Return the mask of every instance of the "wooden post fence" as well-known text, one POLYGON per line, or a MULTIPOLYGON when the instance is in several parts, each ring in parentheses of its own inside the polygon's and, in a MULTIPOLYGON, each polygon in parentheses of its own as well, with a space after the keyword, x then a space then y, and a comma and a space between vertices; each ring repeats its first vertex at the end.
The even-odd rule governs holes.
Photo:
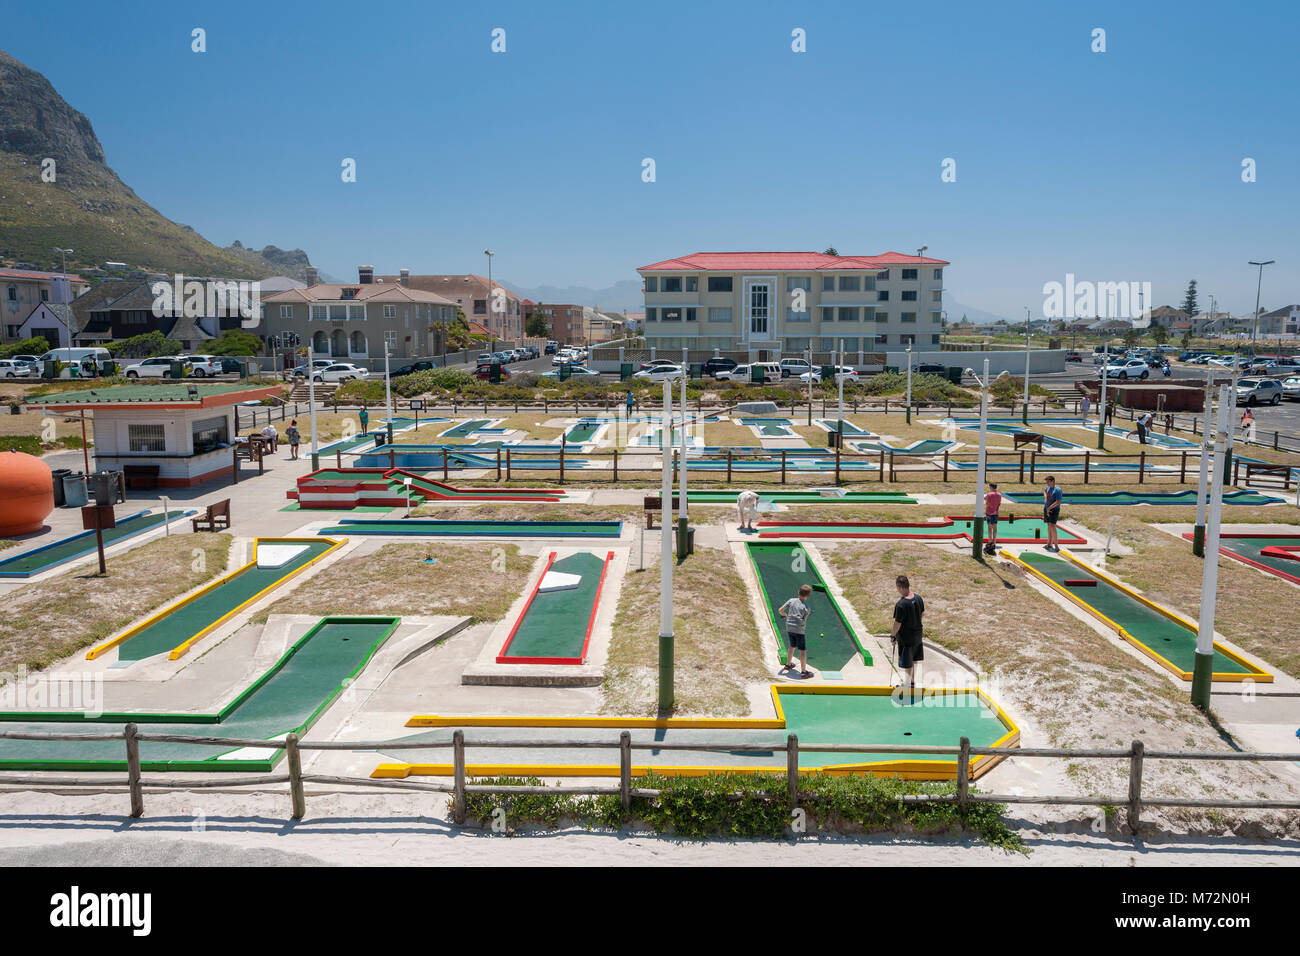
POLYGON ((130 793, 130 816, 134 818, 140 818, 144 812, 139 748, 138 729, 136 723, 127 723, 124 733, 125 739, 128 776, 128 785, 130 793))
POLYGON ((632 755, 630 731, 623 731, 620 735, 619 749, 620 755, 620 794, 622 810, 625 815, 630 812, 632 755))
POLYGON ((961 737, 959 744, 959 750, 957 766, 957 792, 959 812, 964 816, 967 809, 969 794, 970 741, 968 737, 961 737))
POLYGON ((790 809, 795 810, 798 805, 799 755, 798 739, 797 735, 792 734, 787 736, 787 785, 790 809))
POLYGON ((453 734, 453 768, 454 778, 453 819, 459 825, 463 825, 467 814, 466 793, 464 735, 463 730, 457 729, 453 734))
POLYGON ((1130 830, 1134 835, 1138 832, 1142 802, 1141 798, 1144 751, 1144 743, 1140 740, 1134 740, 1132 746, 1129 775, 1127 819, 1130 830))
POLYGON ((289 772, 292 810, 292 819, 299 820, 303 819, 305 815, 305 796, 302 777, 301 756, 299 748, 299 738, 297 734, 290 732, 286 738, 286 754, 289 772))

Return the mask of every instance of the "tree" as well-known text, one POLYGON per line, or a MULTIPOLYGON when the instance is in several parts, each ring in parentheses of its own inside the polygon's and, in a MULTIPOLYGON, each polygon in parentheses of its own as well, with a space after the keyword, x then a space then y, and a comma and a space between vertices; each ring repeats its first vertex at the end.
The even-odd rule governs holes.
POLYGON ((222 332, 221 336, 209 343, 209 354, 227 356, 255 356, 261 351, 262 343, 258 336, 239 330, 229 329, 222 332))
POLYGON ((525 333, 528 337, 537 338, 550 338, 551 328, 548 316, 542 310, 542 303, 537 301, 527 318, 525 328, 525 333))
POLYGON ((1182 349, 1187 350, 1191 348, 1191 335, 1190 331, 1185 331, 1180 341, 1182 349))
POLYGON ((1134 329, 1130 328, 1124 332, 1123 339, 1125 346, 1130 347, 1136 346, 1139 341, 1139 333, 1134 329))
POLYGON ((23 354, 40 355, 51 349, 45 337, 35 337, 0 347, 0 358, 10 358, 15 355, 23 354))
POLYGON ((160 331, 155 330, 125 339, 110 342, 107 347, 113 358, 143 358, 179 354, 181 350, 180 343, 166 338, 160 331))
POLYGON ((1152 332, 1153 337, 1157 345, 1162 345, 1166 343, 1169 337, 1168 332, 1163 325, 1156 325, 1152 332))
POLYGON ((822 253, 825 255, 835 256, 839 256, 838 250, 834 246, 830 246, 822 253))
POLYGON ((1196 280, 1191 280, 1188 285, 1184 299, 1183 310, 1189 317, 1193 317, 1200 312, 1197 302, 1197 284, 1196 280))

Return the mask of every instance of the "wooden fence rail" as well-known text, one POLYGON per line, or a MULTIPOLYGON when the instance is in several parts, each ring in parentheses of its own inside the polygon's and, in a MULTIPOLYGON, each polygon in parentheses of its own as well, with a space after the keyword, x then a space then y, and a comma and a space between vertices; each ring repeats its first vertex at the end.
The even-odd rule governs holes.
POLYGON ((1126 806, 1129 831, 1137 833, 1143 807, 1300 810, 1300 800, 1235 800, 1143 796, 1143 769, 1149 760, 1295 762, 1295 753, 1148 751, 1139 739, 1126 749, 997 748, 973 745, 963 736, 957 745, 865 745, 802 743, 791 733, 783 744, 634 742, 626 730, 615 740, 600 741, 508 740, 466 740, 464 730, 457 727, 447 741, 380 740, 307 742, 291 732, 284 742, 238 738, 139 733, 138 725, 129 723, 121 734, 95 733, 80 734, 2 731, 0 739, 63 741, 124 741, 127 767, 126 778, 54 776, 34 773, 0 774, 0 783, 37 791, 79 786, 129 794, 131 817, 143 816, 145 792, 289 784, 292 819, 302 819, 306 812, 305 783, 451 793, 455 823, 465 824, 469 794, 515 795, 526 794, 618 795, 626 812, 632 797, 658 797, 660 790, 632 787, 632 755, 634 751, 762 752, 787 754, 786 767, 771 767, 771 773, 785 773, 790 808, 817 796, 799 791, 800 752, 956 755, 957 793, 898 795, 901 803, 956 803, 963 812, 970 803, 1032 804, 1074 806, 1126 806), (1117 759, 1128 761, 1128 791, 1126 796, 1032 795, 969 792, 971 757, 996 756, 1007 758, 1117 759), (470 748, 549 749, 613 749, 619 751, 619 785, 498 786, 469 783, 465 753, 470 748), (288 773, 238 777, 162 779, 145 781, 138 752, 141 741, 286 751, 288 773), (371 752, 380 750, 452 749, 452 783, 383 779, 303 773, 301 751, 371 752))

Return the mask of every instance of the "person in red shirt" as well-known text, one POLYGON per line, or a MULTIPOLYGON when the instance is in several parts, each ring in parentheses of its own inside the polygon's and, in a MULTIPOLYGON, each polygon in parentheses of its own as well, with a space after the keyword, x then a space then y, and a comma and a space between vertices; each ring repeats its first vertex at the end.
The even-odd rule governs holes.
POLYGON ((988 537, 984 552, 991 555, 996 552, 997 528, 1002 497, 998 490, 997 483, 989 482, 987 486, 989 490, 985 495, 984 499, 986 524, 988 528, 988 537))

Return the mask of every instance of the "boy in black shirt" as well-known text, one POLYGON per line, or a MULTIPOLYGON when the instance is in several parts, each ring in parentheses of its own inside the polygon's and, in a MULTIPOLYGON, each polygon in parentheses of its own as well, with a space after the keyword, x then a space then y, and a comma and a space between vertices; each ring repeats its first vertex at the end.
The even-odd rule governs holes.
POLYGON ((915 688, 914 669, 916 663, 923 660, 922 625, 922 616, 924 612, 924 603, 921 597, 911 591, 909 579, 904 574, 896 577, 896 586, 900 596, 894 608, 894 622, 891 641, 897 645, 899 658, 898 663, 900 670, 905 673, 909 688, 915 688))

